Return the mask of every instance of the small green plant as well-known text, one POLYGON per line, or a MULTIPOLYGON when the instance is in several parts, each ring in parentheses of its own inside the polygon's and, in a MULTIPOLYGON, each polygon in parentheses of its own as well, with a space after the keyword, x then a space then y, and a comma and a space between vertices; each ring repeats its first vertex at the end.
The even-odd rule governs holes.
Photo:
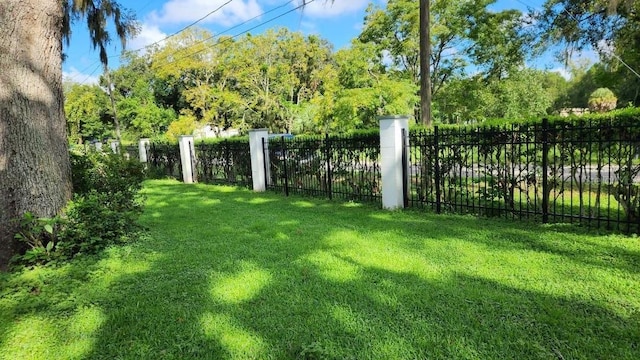
POLYGON ((16 261, 31 264, 36 264, 50 261, 57 255, 54 253, 57 249, 57 234, 63 221, 60 217, 47 218, 45 217, 36 217, 32 212, 27 212, 18 220, 20 224, 20 231, 14 237, 21 242, 26 244, 28 248, 23 255, 18 256, 16 261))
POLYGON ((61 233, 59 246, 61 253, 67 256, 72 256, 79 253, 94 253, 108 246, 126 242, 128 235, 136 232, 139 228, 136 221, 142 209, 141 203, 134 198, 129 198, 127 193, 123 192, 105 193, 93 190, 83 195, 76 195, 66 208, 66 216, 67 224, 61 233))
POLYGON ((127 160, 121 154, 90 153, 86 154, 71 154, 72 174, 74 189, 74 198, 67 205, 60 216, 52 218, 39 218, 28 212, 20 220, 20 230, 14 237, 28 245, 23 254, 16 257, 15 262, 27 265, 41 264, 57 259, 69 259, 80 253, 87 254, 95 253, 108 246, 125 242, 138 230, 137 219, 143 209, 139 194, 144 178, 144 169, 141 164, 133 160, 127 160))

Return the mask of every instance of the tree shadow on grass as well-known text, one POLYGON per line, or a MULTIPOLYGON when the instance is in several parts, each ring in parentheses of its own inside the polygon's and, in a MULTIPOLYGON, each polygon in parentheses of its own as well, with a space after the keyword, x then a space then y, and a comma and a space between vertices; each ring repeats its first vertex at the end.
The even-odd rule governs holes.
MULTIPOLYGON (((149 201, 143 221, 151 236, 130 250, 95 266, 77 263, 77 287, 70 293, 51 291, 50 298, 31 310, 55 320, 89 307, 100 310, 103 320, 88 336, 92 344, 77 358, 194 359, 254 358, 275 359, 324 357, 337 359, 480 358, 637 358, 640 321, 635 307, 627 314, 599 301, 584 299, 584 294, 560 295, 526 287, 526 282, 501 281, 465 267, 448 268, 460 256, 444 245, 461 240, 487 252, 540 252, 571 258, 571 253, 541 246, 530 227, 497 226, 474 218, 390 213, 355 204, 340 204, 301 198, 284 199, 274 194, 254 194, 243 190, 155 183, 148 190, 149 201), (384 258, 370 257, 368 251, 389 252, 384 258), (439 253, 430 252, 440 246, 439 253)), ((55 343, 73 342, 59 334, 55 343)), ((578 258, 584 268, 591 264, 578 258)))

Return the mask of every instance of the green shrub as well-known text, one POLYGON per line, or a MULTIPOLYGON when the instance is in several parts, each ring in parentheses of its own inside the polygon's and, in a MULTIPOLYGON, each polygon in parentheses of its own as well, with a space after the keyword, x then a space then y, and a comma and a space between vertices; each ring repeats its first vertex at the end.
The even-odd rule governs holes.
POLYGON ((86 194, 80 195, 75 195, 73 200, 68 205, 66 209, 66 223, 60 235, 58 249, 63 256, 70 257, 79 253, 94 253, 110 245, 126 242, 132 233, 138 230, 137 219, 142 209, 141 203, 135 198, 130 198, 127 191, 119 191, 108 193, 93 189, 86 194))
POLYGON ((16 260, 20 262, 31 264, 39 264, 51 261, 59 257, 58 244, 58 235, 63 221, 60 217, 48 218, 39 218, 30 212, 26 212, 19 220, 20 230, 14 237, 21 242, 25 244, 27 248, 22 255, 18 256, 16 260))
POLYGON ((598 112, 600 113, 610 111, 616 108, 617 102, 617 98, 611 90, 607 88, 598 88, 591 94, 588 100, 588 104, 591 111, 598 112))
POLYGON ((85 154, 71 154, 72 176, 74 191, 73 200, 68 203, 61 216, 51 219, 37 218, 29 213, 19 219, 21 231, 15 237, 28 245, 26 252, 16 257, 15 262, 28 265, 45 263, 57 259, 69 258, 81 253, 95 253, 110 245, 126 242, 139 228, 136 222, 142 210, 142 204, 139 194, 144 178, 144 167, 135 160, 129 160, 120 155, 95 152, 85 154))
POLYGON ((94 190, 100 193, 111 193, 124 192, 134 196, 141 189, 142 183, 145 177, 144 168, 140 163, 134 160, 128 160, 121 155, 93 152, 85 154, 71 154, 72 176, 74 194, 83 195, 88 193, 94 190))

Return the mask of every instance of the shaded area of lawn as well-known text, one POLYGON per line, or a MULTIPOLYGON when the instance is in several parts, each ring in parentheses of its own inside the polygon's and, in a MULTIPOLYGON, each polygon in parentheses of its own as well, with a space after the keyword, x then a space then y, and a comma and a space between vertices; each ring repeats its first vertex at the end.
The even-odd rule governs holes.
POLYGON ((411 212, 387 212, 365 206, 253 193, 232 188, 201 185, 188 186, 169 181, 154 181, 147 184, 148 203, 142 222, 149 230, 148 236, 133 245, 110 250, 101 258, 87 258, 59 268, 34 270, 0 277, 0 358, 54 358, 245 359, 332 358, 339 359, 478 358, 567 358, 640 358, 640 246, 638 239, 611 235, 591 235, 575 227, 538 225, 411 212))

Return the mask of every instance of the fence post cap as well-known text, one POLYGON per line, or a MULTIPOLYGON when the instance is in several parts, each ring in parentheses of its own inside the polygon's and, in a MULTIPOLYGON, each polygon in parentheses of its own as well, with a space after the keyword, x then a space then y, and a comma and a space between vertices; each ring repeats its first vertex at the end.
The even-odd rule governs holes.
POLYGON ((379 121, 386 120, 405 119, 409 119, 411 117, 408 115, 384 115, 382 116, 378 116, 377 118, 379 121))

